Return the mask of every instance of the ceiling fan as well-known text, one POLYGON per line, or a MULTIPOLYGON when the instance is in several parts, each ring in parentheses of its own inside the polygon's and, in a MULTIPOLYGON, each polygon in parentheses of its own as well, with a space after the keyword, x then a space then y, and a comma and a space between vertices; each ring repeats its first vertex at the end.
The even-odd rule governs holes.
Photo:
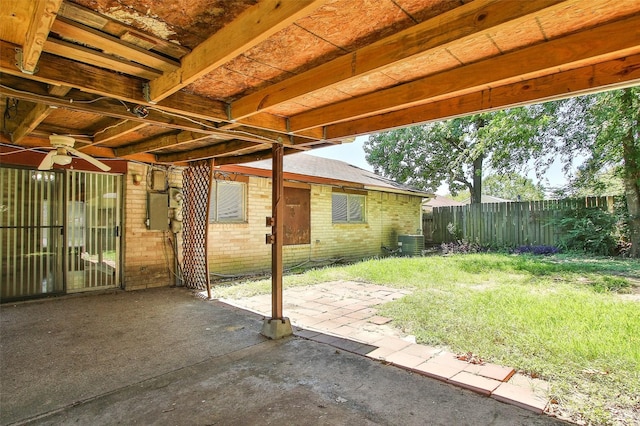
POLYGON ((109 171, 111 168, 102 162, 86 154, 74 149, 75 139, 69 136, 57 135, 50 135, 49 137, 51 145, 55 148, 47 154, 38 167, 39 170, 48 170, 52 169, 54 164, 63 165, 67 165, 71 163, 72 159, 71 154, 85 160, 95 166, 104 171, 109 171))

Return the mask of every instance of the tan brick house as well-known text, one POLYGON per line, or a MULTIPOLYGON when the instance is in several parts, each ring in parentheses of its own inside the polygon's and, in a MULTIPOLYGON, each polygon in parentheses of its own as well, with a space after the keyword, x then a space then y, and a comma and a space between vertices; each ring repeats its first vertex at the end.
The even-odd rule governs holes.
MULTIPOLYGON (((182 189, 184 168, 152 166, 136 162, 108 161, 114 173, 95 172, 88 163, 76 158, 69 167, 40 172, 35 168, 45 153, 31 152, 26 155, 5 155, 0 166, 2 233, 2 300, 115 288, 131 290, 180 284, 177 272, 182 262, 183 246, 180 229, 170 227, 171 220, 179 209, 169 197, 182 189)), ((397 235, 419 233, 421 218, 420 205, 427 194, 399 184, 343 162, 302 154, 285 156, 285 241, 283 262, 285 267, 306 263, 311 264, 340 259, 345 261, 386 254, 383 247, 396 248, 397 235)), ((209 269, 212 275, 234 275, 268 271, 271 261, 271 246, 265 243, 265 236, 270 230, 264 219, 271 214, 271 162, 267 160, 239 165, 218 167, 214 170, 208 229, 208 251, 209 269)))
MULTIPOLYGON (((305 263, 321 263, 329 259, 352 260, 389 253, 382 247, 397 248, 397 236, 403 234, 421 234, 421 201, 431 195, 397 183, 341 161, 327 159, 306 154, 294 154, 284 157, 285 189, 285 229, 284 266, 289 267, 305 263)), ((244 215, 230 220, 218 219, 213 215, 209 220, 209 264, 211 273, 229 275, 269 270, 271 260, 270 248, 264 241, 269 229, 265 225, 265 218, 271 213, 271 161, 267 160, 233 166, 223 166, 214 174, 219 185, 234 185, 244 187, 244 215)))

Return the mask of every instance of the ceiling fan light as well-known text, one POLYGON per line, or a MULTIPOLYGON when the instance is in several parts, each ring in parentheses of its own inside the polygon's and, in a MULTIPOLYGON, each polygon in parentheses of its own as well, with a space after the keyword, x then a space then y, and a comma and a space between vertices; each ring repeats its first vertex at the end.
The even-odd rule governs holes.
POLYGON ((56 146, 69 146, 73 147, 74 145, 75 140, 73 137, 61 135, 50 135, 49 137, 51 145, 55 147, 56 146))
POLYGON ((72 157, 67 155, 65 155, 55 154, 52 159, 54 164, 63 165, 67 165, 71 163, 72 161, 72 157))

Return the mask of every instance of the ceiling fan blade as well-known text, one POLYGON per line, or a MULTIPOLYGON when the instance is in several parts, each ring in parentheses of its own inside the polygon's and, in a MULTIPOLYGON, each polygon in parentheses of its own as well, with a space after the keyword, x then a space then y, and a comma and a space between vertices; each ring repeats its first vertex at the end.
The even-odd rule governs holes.
POLYGON ((107 171, 111 170, 111 167, 106 165, 106 164, 92 157, 73 148, 68 147, 65 149, 78 157, 87 161, 93 165, 97 167, 103 171, 107 171))
POLYGON ((43 159, 39 165, 37 170, 51 170, 54 164, 53 159, 54 155, 58 152, 54 149, 49 152, 43 159))

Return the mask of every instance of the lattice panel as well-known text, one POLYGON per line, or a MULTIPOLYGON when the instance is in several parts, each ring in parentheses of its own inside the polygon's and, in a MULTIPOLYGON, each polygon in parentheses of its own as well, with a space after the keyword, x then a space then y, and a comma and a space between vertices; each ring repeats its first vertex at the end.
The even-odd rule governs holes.
POLYGON ((211 173, 211 162, 205 160, 204 162, 190 163, 190 167, 183 171, 183 192, 184 196, 183 213, 183 272, 185 287, 204 290, 208 286, 209 282, 207 255, 207 236, 211 173))

